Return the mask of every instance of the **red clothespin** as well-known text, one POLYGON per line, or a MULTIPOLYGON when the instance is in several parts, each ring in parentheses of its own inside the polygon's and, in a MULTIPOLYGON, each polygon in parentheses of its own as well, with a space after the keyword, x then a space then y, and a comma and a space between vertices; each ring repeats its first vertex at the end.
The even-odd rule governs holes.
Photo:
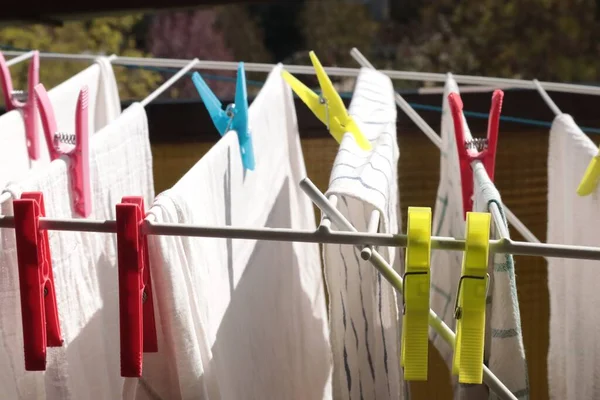
POLYGON ((76 107, 75 124, 75 134, 57 132, 56 122, 53 108, 43 84, 38 84, 34 89, 38 103, 43 126, 51 160, 55 160, 63 155, 69 157, 69 171, 73 190, 74 208, 79 216, 88 217, 92 211, 90 173, 88 121, 88 89, 86 85, 80 91, 76 107))
POLYGON ((494 179, 495 162, 500 116, 502 107, 503 91, 499 90, 495 90, 492 96, 492 102, 488 124, 487 139, 466 139, 463 124, 463 104, 459 93, 450 93, 448 97, 453 119, 455 133, 461 172, 461 180, 463 199, 463 204, 464 218, 466 219, 466 213, 472 211, 473 203, 473 174, 471 163, 476 160, 481 161, 492 183, 494 179))
POLYGON ((21 198, 13 201, 17 253, 20 289, 23 331, 25 363, 25 371, 40 371, 45 370, 46 362, 46 347, 61 347, 63 342, 59 322, 55 290, 47 231, 41 230, 39 226, 39 218, 45 216, 45 210, 43 194, 38 192, 22 193, 21 198))
POLYGON ((28 74, 28 91, 13 90, 12 78, 7 64, 2 54, 0 52, 0 83, 2 87, 5 105, 8 112, 17 109, 22 111, 24 120, 29 158, 36 161, 40 156, 40 149, 37 120, 37 105, 34 96, 34 89, 39 81, 39 51, 34 51, 29 67, 28 74))
POLYGON ((149 268, 149 257, 146 237, 140 229, 145 217, 144 202, 142 197, 124 197, 121 203, 116 205, 117 243, 118 249, 119 291, 120 324, 121 377, 141 377, 143 361, 143 352, 158 352, 158 347, 155 323, 151 279, 149 268))

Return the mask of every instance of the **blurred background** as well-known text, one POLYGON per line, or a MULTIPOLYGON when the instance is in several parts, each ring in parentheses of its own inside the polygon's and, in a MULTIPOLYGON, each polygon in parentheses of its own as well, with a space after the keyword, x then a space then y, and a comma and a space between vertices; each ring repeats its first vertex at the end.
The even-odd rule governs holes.
MULTIPOLYGON (((0 16, 0 50, 39 50, 43 52, 74 53, 228 61, 237 61, 310 65, 307 52, 314 49, 324 66, 359 67, 348 52, 356 46, 377 68, 491 76, 595 84, 600 77, 597 61, 600 49, 600 0, 419 0, 221 1, 212 0, 127 1, 80 2, 55 0, 38 4, 11 2, 0 16)), ((506 204, 540 240, 545 241, 547 214, 547 167, 548 131, 554 116, 536 91, 506 88, 496 168, 496 182, 506 204)), ((189 78, 184 78, 147 108, 154 161, 156 193, 173 185, 219 138, 189 78)), ((516 257, 517 280, 532 399, 547 399, 548 297, 545 260, 535 257, 516 257)), ((409 206, 433 206, 439 181, 439 151, 399 109, 398 118, 400 202, 403 212, 409 206)), ((322 190, 326 190, 337 144, 301 102, 296 103, 308 175, 322 190)), ((123 107, 147 95, 177 70, 115 66, 123 107)), ((549 93, 562 111, 571 114, 597 144, 600 124, 598 96, 549 93)), ((396 80, 394 85, 437 132, 440 126, 442 95, 421 90, 441 84, 396 80)), ((452 399, 449 376, 436 351, 432 347, 429 381, 411 385, 416 399, 452 399)), ((476 137, 485 135, 492 90, 462 95, 469 124, 476 137)), ((41 59, 40 79, 49 89, 90 64, 83 62, 41 59)), ((223 103, 232 98, 235 88, 235 72, 204 70, 203 75, 223 103)), ((247 73, 250 96, 256 94, 267 75, 263 73, 247 73)), ((11 67, 17 89, 25 86, 27 62, 11 67)), ((355 79, 333 79, 348 102, 355 79)), ((316 87, 316 79, 305 76, 306 81, 316 87)), ((513 238, 523 240, 514 230, 513 238)))

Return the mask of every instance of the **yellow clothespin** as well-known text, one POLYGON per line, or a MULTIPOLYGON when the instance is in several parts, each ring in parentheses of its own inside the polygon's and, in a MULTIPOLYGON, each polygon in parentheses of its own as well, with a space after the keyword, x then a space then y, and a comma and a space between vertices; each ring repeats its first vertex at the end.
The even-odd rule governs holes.
POLYGON ((309 54, 317 75, 322 94, 319 96, 287 71, 283 70, 282 75, 292 89, 311 110, 320 121, 324 123, 329 131, 339 144, 347 131, 353 135, 357 143, 363 150, 371 150, 371 144, 364 136, 355 122, 349 114, 342 100, 315 54, 311 51, 309 54))
POLYGON ((577 194, 580 196, 586 196, 592 194, 596 189, 600 181, 600 148, 599 153, 594 157, 592 159, 586 170, 586 171, 577 189, 577 194))
POLYGON ((404 369, 404 380, 409 381, 426 381, 428 377, 428 321, 430 305, 430 271, 431 249, 431 227, 432 223, 431 208, 425 207, 409 207, 408 212, 407 239, 405 270, 403 278, 404 283, 403 294, 403 320, 401 350, 401 365, 404 369))
POLYGON ((489 213, 468 212, 466 220, 466 239, 461 276, 458 286, 455 308, 455 316, 457 323, 456 341, 453 359, 452 373, 459 376, 459 383, 476 384, 481 384, 483 376, 483 365, 485 334, 485 319, 486 301, 489 279, 487 271, 489 252, 489 241, 491 217, 489 213))

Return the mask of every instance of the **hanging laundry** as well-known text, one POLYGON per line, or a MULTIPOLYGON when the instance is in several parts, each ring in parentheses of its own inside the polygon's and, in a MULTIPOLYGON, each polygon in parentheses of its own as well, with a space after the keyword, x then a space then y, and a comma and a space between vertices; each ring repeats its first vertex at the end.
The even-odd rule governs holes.
MULTIPOLYGON (((548 378, 550 398, 554 400, 563 399, 591 399, 600 398, 600 349, 597 334, 600 330, 600 318, 596 311, 600 301, 597 283, 600 277, 597 261, 554 258, 548 258, 548 283, 550 299, 550 326, 548 358, 548 378)), ((548 221, 547 242, 567 245, 600 246, 600 188, 588 196, 582 197, 577 194, 577 188, 592 158, 597 155, 598 147, 578 127, 570 115, 562 114, 555 118, 550 133, 548 163, 548 221)))
MULTIPOLYGON (((484 360, 488 366, 518 398, 528 399, 529 393, 526 364, 520 322, 520 317, 514 272, 514 261, 511 255, 498 254, 494 256, 488 272, 490 276, 486 314, 486 338, 484 360)), ((465 225, 462 198, 460 167, 453 121, 448 101, 448 94, 459 93, 458 86, 452 76, 448 75, 444 91, 441 131, 442 143, 440 183, 437 195, 433 226, 435 236, 464 237, 465 225)), ((455 331, 456 327, 454 312, 458 283, 460 279, 463 253, 457 252, 433 252, 432 257, 432 286, 431 307, 446 324, 455 331)), ((497 203, 502 211, 500 195, 481 164, 474 169, 479 177, 479 181, 474 181, 474 204, 473 211, 488 212, 490 202, 497 203), (479 182, 485 182, 485 186, 480 186, 479 182)), ((488 391, 486 385, 459 385, 455 376, 453 382, 455 399, 479 399, 487 397, 497 399, 496 395, 488 391)), ((430 337, 450 369, 454 350, 434 331, 430 329, 430 337)), ((472 136, 465 120, 463 123, 466 137, 472 136)))
MULTIPOLYGON (((347 399, 395 399, 404 398, 404 384, 400 368, 400 320, 395 290, 369 262, 361 259, 360 250, 354 246, 327 244, 324 248, 325 272, 330 304, 330 314, 331 340, 334 358, 334 398, 347 399)), ((394 102, 394 89, 390 79, 377 71, 363 68, 359 74, 349 112, 372 147, 370 151, 361 149, 351 134, 344 135, 334 163, 326 196, 334 195, 338 197, 337 208, 360 231, 366 231, 372 210, 379 210, 381 217, 380 232, 397 233, 400 229, 399 224, 400 218, 397 181, 397 168, 399 156, 396 134, 396 106, 394 102)), ((379 250, 385 259, 400 273, 403 256, 393 248, 384 247, 379 250)))
MULTIPOLYGON (((440 166, 440 178, 433 218, 432 233, 435 236, 465 237, 465 224, 463 210, 460 169, 452 116, 448 100, 448 94, 459 91, 455 81, 451 78, 447 78, 444 90, 443 99, 441 129, 441 136, 442 140, 440 166)), ((463 254, 459 252, 433 251, 431 262, 431 297, 430 306, 445 323, 454 331, 456 330, 456 322, 454 318, 454 309, 457 285, 461 275, 461 267, 463 254)), ((453 350, 434 330, 430 329, 430 337, 442 357, 450 368, 452 362, 453 350)), ((468 130, 467 125, 464 130, 468 130)))
MULTIPOLYGON (((105 233, 50 231, 49 235, 60 324, 64 342, 62 347, 48 348, 46 372, 25 372, 24 367, 23 341, 17 260, 14 234, 4 234, 0 262, 0 383, 2 397, 13 400, 45 399, 112 400, 121 398, 122 382, 119 365, 118 280, 116 257, 117 247, 115 235, 105 233)), ((137 103, 132 105, 116 119, 90 138, 90 171, 92 178, 92 208, 91 219, 115 219, 115 206, 123 196, 139 195, 149 202, 154 198, 151 155, 145 109, 137 103)), ((67 163, 61 158, 48 164, 45 168, 31 171, 25 179, 8 187, 14 198, 19 198, 22 191, 40 191, 44 193, 47 216, 53 218, 74 218, 76 214, 72 206, 72 196, 67 163)), ((1 214, 12 215, 12 201, 2 205, 1 214)))
MULTIPOLYGON (((49 91, 49 96, 54 109, 58 129, 62 132, 75 132, 74 115, 77 99, 77 95, 84 85, 88 85, 89 95, 89 120, 90 132, 96 132, 113 120, 120 114, 120 101, 114 73, 109 60, 103 57, 99 57, 96 63, 49 91)), ((7 183, 17 181, 23 178, 32 166, 48 164, 49 158, 48 150, 41 122, 38 117, 38 131, 41 154, 39 161, 30 161, 27 150, 24 120, 20 111, 14 110, 0 116, 0 189, 5 187, 7 183)))
MULTIPOLYGON (((331 359, 322 271, 317 244, 185 237, 151 236, 149 240, 150 258, 159 352, 144 354, 143 377, 127 379, 124 390, 126 399, 241 399, 245 398, 284 399, 331 399, 331 359)), ((282 65, 278 65, 271 72, 265 84, 249 109, 249 122, 256 162, 254 171, 244 170, 236 131, 230 131, 174 186, 157 197, 149 213, 157 222, 217 226, 288 228, 315 230, 315 219, 312 203, 301 191, 298 184, 306 175, 292 94, 281 76, 282 65)))
MULTIPOLYGON (((512 254, 493 254, 493 262, 489 267, 490 280, 488 292, 486 315, 486 363, 489 368, 518 399, 529 400, 529 388, 527 367, 521 327, 521 322, 519 304, 517 293, 514 260, 512 254)), ((504 213, 502 202, 499 192, 489 178, 483 166, 479 164, 474 169, 474 175, 479 177, 474 182, 474 203, 473 210, 480 212, 490 212, 489 208, 492 203, 497 205, 502 214, 504 226, 508 227, 504 213)), ((500 398, 491 391, 488 399, 495 400, 500 398)), ((497 239, 496 229, 492 227, 491 238, 497 239)))

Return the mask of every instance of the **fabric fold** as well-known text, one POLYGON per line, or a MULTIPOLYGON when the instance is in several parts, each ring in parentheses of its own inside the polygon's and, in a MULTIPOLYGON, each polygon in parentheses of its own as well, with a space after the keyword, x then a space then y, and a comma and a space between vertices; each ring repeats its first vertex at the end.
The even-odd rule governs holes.
MULTIPOLYGON (((127 379, 124 392, 131 399, 331 399, 331 359, 322 273, 317 244, 211 238, 154 236, 149 239, 150 265, 155 293, 159 350, 158 354, 145 354, 142 379, 127 379)), ((230 131, 172 187, 157 197, 149 213, 157 222, 219 226, 315 229, 315 217, 311 202, 299 189, 298 182, 306 176, 292 94, 281 76, 282 66, 278 65, 271 71, 265 84, 249 109, 249 122, 253 138, 256 167, 252 172, 243 170, 237 133, 230 131)))
MULTIPOLYGON (((46 372, 25 372, 24 367, 23 342, 17 257, 14 233, 3 235, 0 259, 0 384, 3 398, 19 400, 45 399, 112 400, 120 398, 123 379, 120 375, 119 346, 117 250, 116 235, 92 232, 49 231, 49 237, 60 324, 64 341, 63 347, 48 348, 46 372)), ((115 220, 115 206, 123 196, 142 196, 148 205, 154 197, 152 170, 152 162, 145 109, 136 102, 114 121, 92 136, 90 148, 90 170, 92 182, 92 212, 89 219, 115 220)), ((47 216, 53 218, 78 218, 73 210, 68 161, 62 158, 49 163, 45 168, 30 171, 25 179, 9 186, 9 191, 18 198, 23 191, 41 191, 44 195, 47 216)), ((1 215, 12 215, 12 201, 2 205, 1 215)))
MULTIPOLYGON (((353 246, 326 244, 324 250, 325 272, 329 296, 331 340, 334 358, 334 398, 345 399, 393 399, 406 398, 399 357, 401 324, 395 290, 369 262, 361 259, 359 249, 353 246)), ((392 83, 388 77, 374 70, 362 68, 358 76, 349 112, 372 145, 372 151, 363 151, 349 133, 344 136, 332 169, 327 196, 334 195, 338 197, 337 208, 354 226, 358 231, 366 231, 371 212, 375 210, 380 213, 380 232, 398 233, 400 220, 397 172, 399 153, 396 135, 396 108, 392 83)), ((382 247, 377 249, 396 271, 402 272, 402 252, 397 252, 395 248, 382 247)))
MULTIPOLYGON (((548 360, 548 378, 550 399, 591 399, 600 398, 600 347, 596 335, 600 328, 600 318, 594 310, 596 305, 600 305, 600 296, 596 283, 600 276, 597 261, 556 258, 548 258, 548 284, 550 299, 550 315, 548 360)), ((598 154, 598 148, 588 136, 582 132, 570 115, 562 114, 554 119, 550 133, 548 163, 548 214, 547 243, 600 247, 600 186, 589 196, 578 196, 576 190, 592 158, 598 154)))

